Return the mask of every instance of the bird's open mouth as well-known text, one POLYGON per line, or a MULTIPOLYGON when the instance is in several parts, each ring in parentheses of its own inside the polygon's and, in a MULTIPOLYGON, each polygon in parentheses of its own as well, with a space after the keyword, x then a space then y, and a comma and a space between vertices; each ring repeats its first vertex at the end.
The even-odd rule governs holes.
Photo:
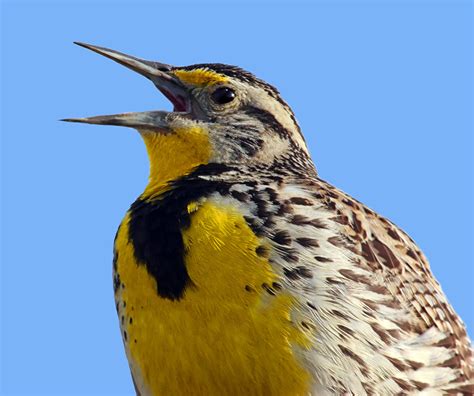
POLYGON ((177 94, 177 95, 165 89, 160 89, 160 90, 164 95, 173 105, 173 111, 176 112, 188 112, 191 110, 189 100, 188 100, 184 97, 181 95, 177 94))
POLYGON ((76 42, 77 45, 84 47, 102 55, 144 76, 153 82, 154 84, 173 105, 173 112, 159 111, 137 112, 81 118, 73 118, 63 119, 63 121, 105 125, 114 125, 132 127, 139 129, 149 129, 166 132, 168 124, 168 116, 175 114, 179 114, 186 117, 191 117, 192 106, 189 93, 187 89, 176 76, 172 73, 173 67, 162 63, 144 60, 109 49, 84 43, 76 42))

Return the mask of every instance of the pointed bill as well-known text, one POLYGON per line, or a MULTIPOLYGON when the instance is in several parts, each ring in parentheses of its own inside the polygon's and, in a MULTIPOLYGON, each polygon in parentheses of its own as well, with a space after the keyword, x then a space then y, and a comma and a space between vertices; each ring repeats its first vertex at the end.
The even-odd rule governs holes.
POLYGON ((83 118, 71 118, 63 119, 60 121, 83 123, 101 125, 110 125, 130 127, 138 129, 149 129, 167 133, 168 129, 169 118, 175 113, 171 113, 163 111, 150 111, 148 112, 136 112, 107 115, 83 118))
POLYGON ((166 73, 172 70, 172 66, 158 62, 148 61, 113 50, 107 48, 80 42, 73 42, 77 45, 88 49, 115 61, 116 62, 150 79, 157 78, 172 79, 170 75, 166 73))
POLYGON ((103 125, 114 125, 132 127, 138 129, 151 129, 159 131, 164 131, 167 127, 167 122, 169 116, 188 116, 191 109, 191 103, 190 94, 187 89, 176 76, 172 73, 173 67, 166 64, 140 59, 114 50, 79 42, 75 42, 75 44, 93 51, 110 59, 142 75, 151 80, 158 89, 171 101, 174 106, 174 112, 156 111, 118 114, 112 115, 107 115, 83 118, 71 118, 63 119, 63 121, 103 125))

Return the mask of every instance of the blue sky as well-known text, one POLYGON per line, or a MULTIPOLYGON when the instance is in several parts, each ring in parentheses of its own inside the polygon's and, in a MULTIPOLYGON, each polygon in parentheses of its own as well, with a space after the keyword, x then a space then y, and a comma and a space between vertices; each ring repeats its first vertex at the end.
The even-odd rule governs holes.
POLYGON ((2 175, 1 370, 0 387, 2 394, 20 395, 31 394, 133 394, 115 315, 111 279, 112 241, 121 217, 146 183, 148 166, 144 148, 137 133, 127 129, 58 123, 59 118, 169 108, 167 101, 142 77, 71 43, 77 40, 105 46, 153 60, 182 65, 200 62, 220 62, 240 65, 277 86, 297 114, 321 176, 398 224, 416 240, 431 261, 432 268, 454 306, 474 335, 473 291, 473 99, 472 3, 467 1, 355 1, 231 3, 166 3, 142 1, 53 2, 10 0, 2 4, 2 115, 2 175))

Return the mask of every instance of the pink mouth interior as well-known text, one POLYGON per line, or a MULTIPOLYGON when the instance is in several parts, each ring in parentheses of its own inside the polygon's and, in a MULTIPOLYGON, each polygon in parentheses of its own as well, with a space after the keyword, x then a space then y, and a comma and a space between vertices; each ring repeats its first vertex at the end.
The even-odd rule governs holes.
POLYGON ((166 90, 162 89, 162 92, 173 105, 174 106, 173 111, 178 112, 186 112, 187 110, 187 106, 186 99, 180 95, 174 95, 170 92, 166 90))

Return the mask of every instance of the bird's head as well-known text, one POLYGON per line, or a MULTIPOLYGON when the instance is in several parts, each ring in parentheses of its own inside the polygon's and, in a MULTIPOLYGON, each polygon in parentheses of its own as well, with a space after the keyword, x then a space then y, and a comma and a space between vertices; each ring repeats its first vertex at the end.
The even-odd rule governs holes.
POLYGON ((151 164, 151 181, 166 182, 190 172, 195 167, 203 164, 214 163, 237 166, 255 166, 259 168, 270 168, 279 163, 310 161, 305 141, 292 111, 274 87, 238 67, 221 64, 202 64, 180 67, 140 59, 101 47, 76 43, 111 59, 145 76, 170 100, 174 107, 172 112, 152 111, 70 119, 65 120, 93 124, 126 126, 137 129, 145 141, 151 164))

